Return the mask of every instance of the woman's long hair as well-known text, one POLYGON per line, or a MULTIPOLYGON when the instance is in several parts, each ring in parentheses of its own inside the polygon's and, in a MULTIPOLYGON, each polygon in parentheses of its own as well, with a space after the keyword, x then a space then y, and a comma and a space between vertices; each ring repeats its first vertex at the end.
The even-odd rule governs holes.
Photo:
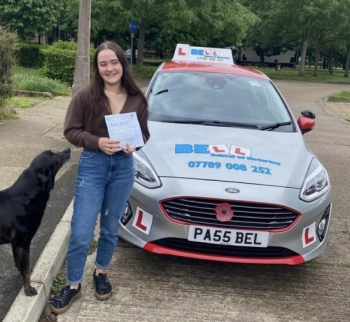
POLYGON ((104 82, 102 78, 99 73, 98 66, 98 54, 103 50, 109 49, 114 51, 121 65, 122 65, 123 73, 121 80, 121 85, 126 91, 128 95, 133 95, 140 94, 146 106, 148 105, 147 99, 145 98, 144 94, 135 81, 133 77, 132 72, 126 57, 123 50, 120 46, 113 42, 108 41, 101 44, 96 49, 93 61, 93 75, 91 84, 92 96, 92 105, 95 113, 99 111, 95 109, 107 108, 109 112, 111 111, 110 106, 109 100, 104 91, 105 89, 104 82))

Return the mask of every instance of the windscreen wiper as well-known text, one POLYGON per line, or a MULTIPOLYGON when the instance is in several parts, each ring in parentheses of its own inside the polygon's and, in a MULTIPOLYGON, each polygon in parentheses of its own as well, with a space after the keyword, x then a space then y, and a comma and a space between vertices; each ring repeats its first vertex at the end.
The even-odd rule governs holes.
POLYGON ((293 123, 290 121, 286 122, 279 122, 264 126, 257 127, 261 130, 271 130, 279 127, 281 126, 290 125, 293 123))
POLYGON ((159 95, 161 94, 170 91, 167 89, 163 89, 165 90, 158 91, 158 92, 154 94, 154 96, 159 95))
POLYGON ((213 126, 233 127, 238 127, 251 128, 258 129, 258 126, 254 124, 240 123, 231 122, 213 121, 199 120, 195 119, 193 120, 189 119, 177 120, 165 119, 167 120, 160 120, 158 121, 164 122, 182 124, 195 124, 213 126))

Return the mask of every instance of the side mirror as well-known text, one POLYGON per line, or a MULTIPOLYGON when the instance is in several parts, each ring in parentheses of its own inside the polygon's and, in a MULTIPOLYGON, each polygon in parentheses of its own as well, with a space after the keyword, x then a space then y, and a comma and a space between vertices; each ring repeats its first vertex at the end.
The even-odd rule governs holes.
POLYGON ((301 116, 298 119, 298 125, 302 133, 303 134, 304 134, 312 130, 315 125, 315 117, 316 119, 315 113, 314 113, 310 110, 305 110, 301 112, 301 116))
POLYGON ((310 110, 305 110, 301 112, 302 115, 309 118, 314 119, 316 118, 315 113, 310 110))

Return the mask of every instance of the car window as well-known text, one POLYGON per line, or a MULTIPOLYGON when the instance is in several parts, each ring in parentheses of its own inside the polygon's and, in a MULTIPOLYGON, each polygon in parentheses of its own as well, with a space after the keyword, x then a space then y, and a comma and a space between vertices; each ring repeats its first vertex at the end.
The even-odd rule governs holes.
POLYGON ((288 111, 276 90, 269 80, 264 80, 242 76, 223 74, 196 72, 159 72, 148 96, 150 111, 152 115, 160 115, 170 117, 182 117, 201 120, 229 122, 251 123, 259 125, 269 124, 277 122, 286 122, 291 121, 288 111))

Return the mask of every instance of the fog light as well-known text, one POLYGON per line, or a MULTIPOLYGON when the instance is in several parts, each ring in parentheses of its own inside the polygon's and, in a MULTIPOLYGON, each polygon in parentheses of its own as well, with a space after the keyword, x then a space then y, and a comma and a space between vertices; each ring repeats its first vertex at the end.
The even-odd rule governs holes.
POLYGON ((327 221, 327 218, 323 218, 320 222, 318 226, 317 231, 318 235, 323 235, 326 225, 327 221))
POLYGON ((121 218, 121 222, 124 226, 125 225, 128 223, 132 216, 132 211, 130 206, 128 202, 127 201, 124 212, 121 218))
POLYGON ((330 205, 329 205, 324 212, 324 213, 317 227, 317 234, 319 238, 320 242, 321 242, 324 240, 326 233, 328 225, 330 214, 330 205))

